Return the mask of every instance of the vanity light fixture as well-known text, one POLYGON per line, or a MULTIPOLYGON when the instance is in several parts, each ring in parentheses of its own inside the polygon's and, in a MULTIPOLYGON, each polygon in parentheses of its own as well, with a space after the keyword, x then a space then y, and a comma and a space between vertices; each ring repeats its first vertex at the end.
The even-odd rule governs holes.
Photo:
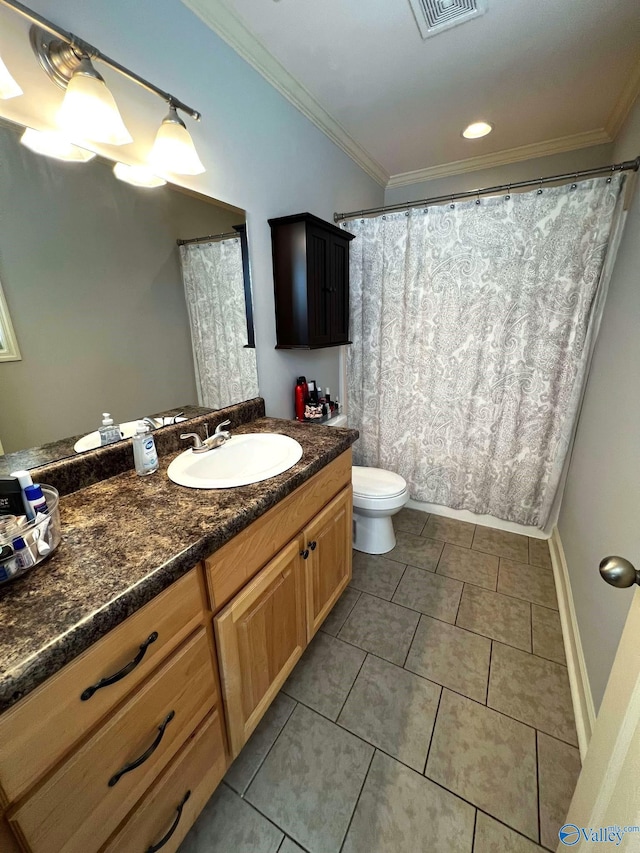
POLYGON ((40 131, 27 127, 21 137, 21 143, 34 152, 60 160, 71 162, 87 162, 96 156, 95 152, 82 148, 69 142, 67 138, 57 131, 40 131))
POLYGON ((24 93, 9 71, 2 59, 0 57, 0 99, 4 100, 19 96, 24 93))
POLYGON ((183 175, 196 175, 204 172, 205 168, 199 158, 192 139, 184 123, 178 115, 174 104, 170 102, 168 115, 163 119, 148 157, 150 165, 161 173, 170 172, 183 175))
POLYGON ((129 165, 119 162, 114 165, 113 170, 116 177, 120 180, 138 187, 149 188, 154 188, 166 185, 167 181, 154 174, 147 167, 138 165, 129 165))
MULTIPOLYGON (((0 0, 0 5, 6 6, 32 22, 29 35, 32 48, 42 68, 54 83, 66 90, 58 116, 59 126, 71 140, 82 143, 83 140, 121 146, 133 141, 125 125, 116 103, 102 76, 94 67, 93 62, 100 61, 138 85, 162 98, 169 106, 169 113, 158 133, 152 152, 162 168, 158 171, 194 175, 205 171, 184 123, 177 113, 177 109, 198 121, 201 117, 200 113, 175 97, 104 54, 92 45, 53 23, 17 0, 0 0)), ((0 97, 10 97, 3 94, 1 66, 0 71, 0 97)), ((14 90, 13 94, 22 94, 14 90)))
POLYGON ((478 121, 467 126, 462 132, 462 136, 467 139, 474 139, 481 138, 489 134, 493 129, 493 125, 485 121, 478 121))
POLYGON ((83 139, 115 145, 129 144, 133 140, 124 123, 112 94, 106 85, 103 78, 96 70, 87 56, 82 56, 76 69, 68 81, 63 101, 57 116, 57 122, 61 129, 73 139, 83 139))

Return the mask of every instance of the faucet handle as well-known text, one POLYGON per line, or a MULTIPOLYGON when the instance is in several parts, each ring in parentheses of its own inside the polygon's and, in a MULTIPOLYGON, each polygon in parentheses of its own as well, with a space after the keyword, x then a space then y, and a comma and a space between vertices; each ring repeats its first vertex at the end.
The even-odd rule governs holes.
POLYGON ((180 435, 180 439, 185 440, 191 438, 195 439, 193 445, 192 444, 193 449, 198 449, 202 448, 203 444, 201 437, 196 433, 186 433, 180 435))
MULTIPOLYGON (((219 434, 222 432, 228 432, 222 429, 226 426, 229 426, 231 423, 230 419, 227 419, 216 426, 214 435, 219 434)), ((227 437, 231 434, 229 433, 228 433, 227 437)))

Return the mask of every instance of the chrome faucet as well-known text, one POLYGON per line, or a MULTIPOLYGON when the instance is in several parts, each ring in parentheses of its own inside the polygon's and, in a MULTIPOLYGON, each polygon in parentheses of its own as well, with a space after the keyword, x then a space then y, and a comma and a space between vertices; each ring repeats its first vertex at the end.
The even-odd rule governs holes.
POLYGON ((203 441, 197 433, 192 433, 180 434, 182 441, 193 437, 194 441, 191 449, 193 453, 204 453, 219 447, 227 441, 231 437, 231 433, 222 427, 230 425, 230 420, 226 420, 217 426, 213 436, 208 437, 203 441))

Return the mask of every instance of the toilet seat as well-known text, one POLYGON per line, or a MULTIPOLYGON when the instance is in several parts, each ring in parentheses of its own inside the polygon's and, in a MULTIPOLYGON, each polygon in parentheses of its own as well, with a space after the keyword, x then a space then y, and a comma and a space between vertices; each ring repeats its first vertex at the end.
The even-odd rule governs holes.
POLYGON ((407 485, 403 477, 391 471, 371 467, 353 466, 352 475, 353 495, 371 499, 383 499, 395 497, 406 491, 407 485))

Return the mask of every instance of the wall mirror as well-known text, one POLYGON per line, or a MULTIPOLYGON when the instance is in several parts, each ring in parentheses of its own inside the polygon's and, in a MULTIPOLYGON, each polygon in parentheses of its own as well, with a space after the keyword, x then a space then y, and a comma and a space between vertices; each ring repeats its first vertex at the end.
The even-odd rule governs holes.
POLYGON ((98 157, 86 163, 63 162, 34 153, 19 142, 24 129, 3 120, 0 126, 0 281, 21 359, 0 361, 0 443, 7 465, 13 452, 47 445, 38 464, 73 454, 73 444, 63 440, 97 430, 106 411, 118 424, 195 405, 216 409, 258 395, 251 311, 244 296, 250 296, 244 210, 170 185, 145 190, 115 178, 112 164, 98 157))

